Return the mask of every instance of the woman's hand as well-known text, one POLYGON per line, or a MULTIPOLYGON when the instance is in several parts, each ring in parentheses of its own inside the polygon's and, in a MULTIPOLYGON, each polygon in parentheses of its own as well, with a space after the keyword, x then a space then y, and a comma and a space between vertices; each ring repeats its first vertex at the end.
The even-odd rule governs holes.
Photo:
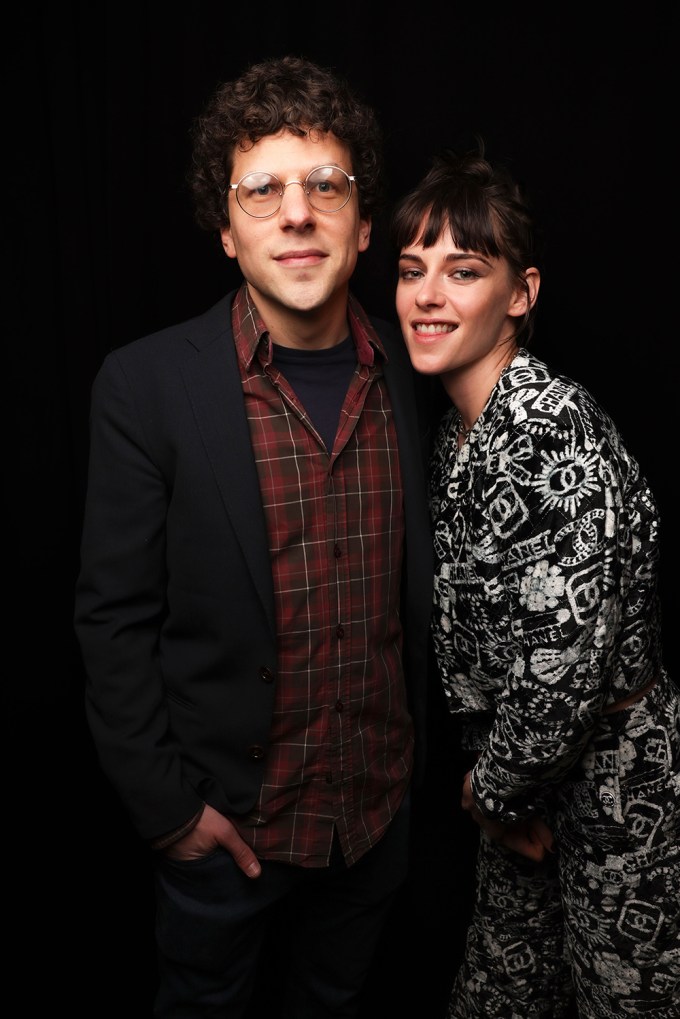
POLYGON ((464 778, 461 804, 463 808, 470 813, 475 821, 491 840, 501 844, 505 847, 537 862, 544 860, 546 851, 552 853, 554 849, 552 832, 541 818, 534 816, 528 819, 507 823, 491 820, 485 817, 476 805, 471 789, 470 772, 464 778))

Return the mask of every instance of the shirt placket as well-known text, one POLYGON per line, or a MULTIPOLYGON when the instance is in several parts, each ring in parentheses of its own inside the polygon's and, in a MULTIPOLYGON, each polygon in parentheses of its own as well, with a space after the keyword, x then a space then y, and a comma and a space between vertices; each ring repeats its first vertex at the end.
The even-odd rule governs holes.
POLYGON ((334 577, 335 617, 329 620, 330 651, 328 677, 329 703, 329 769, 326 781, 332 786, 334 814, 341 838, 351 827, 359 793, 353 786, 354 764, 352 760, 353 730, 358 713, 357 692, 352 689, 353 632, 352 622, 356 615, 352 601, 352 578, 356 571, 350 539, 351 530, 356 521, 352 519, 349 505, 357 486, 349 483, 348 470, 361 471, 361 458, 351 441, 357 429, 369 389, 377 374, 375 368, 361 364, 353 376, 343 405, 333 453, 329 460, 327 498, 328 545, 332 558, 329 567, 329 577, 334 577))

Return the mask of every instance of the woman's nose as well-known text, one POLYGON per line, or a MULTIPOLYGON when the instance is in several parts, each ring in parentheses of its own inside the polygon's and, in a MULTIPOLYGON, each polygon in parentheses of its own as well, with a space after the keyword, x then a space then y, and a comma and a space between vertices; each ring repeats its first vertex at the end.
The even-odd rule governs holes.
POLYGON ((442 290, 437 284, 436 278, 423 278, 420 286, 417 291, 415 296, 416 304, 421 307, 432 306, 441 306, 444 302, 444 296, 442 290))

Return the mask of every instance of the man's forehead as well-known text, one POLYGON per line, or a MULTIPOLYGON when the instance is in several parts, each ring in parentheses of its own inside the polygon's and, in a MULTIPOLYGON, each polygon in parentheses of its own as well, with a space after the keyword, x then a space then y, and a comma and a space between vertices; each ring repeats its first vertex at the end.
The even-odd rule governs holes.
POLYGON ((281 171, 294 174, 305 173, 316 166, 326 164, 337 164, 350 173, 348 145, 329 132, 311 131, 300 137, 285 129, 274 134, 265 136, 254 142, 243 141, 234 152, 234 166, 242 173, 257 169, 264 169, 277 174, 281 171))

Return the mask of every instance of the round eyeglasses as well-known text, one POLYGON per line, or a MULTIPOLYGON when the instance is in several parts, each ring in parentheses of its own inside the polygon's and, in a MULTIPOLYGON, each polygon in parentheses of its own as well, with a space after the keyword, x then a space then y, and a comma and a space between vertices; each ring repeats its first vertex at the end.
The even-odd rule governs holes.
POLYGON ((295 179, 283 184, 276 175, 263 171, 255 171, 247 173, 235 184, 229 184, 229 189, 235 192, 238 203, 245 213, 255 218, 266 218, 275 214, 280 208, 285 190, 291 183, 301 185, 311 207, 318 211, 332 213, 340 211, 349 201, 352 193, 352 185, 357 179, 338 167, 331 165, 323 165, 312 169, 303 182, 295 179))

